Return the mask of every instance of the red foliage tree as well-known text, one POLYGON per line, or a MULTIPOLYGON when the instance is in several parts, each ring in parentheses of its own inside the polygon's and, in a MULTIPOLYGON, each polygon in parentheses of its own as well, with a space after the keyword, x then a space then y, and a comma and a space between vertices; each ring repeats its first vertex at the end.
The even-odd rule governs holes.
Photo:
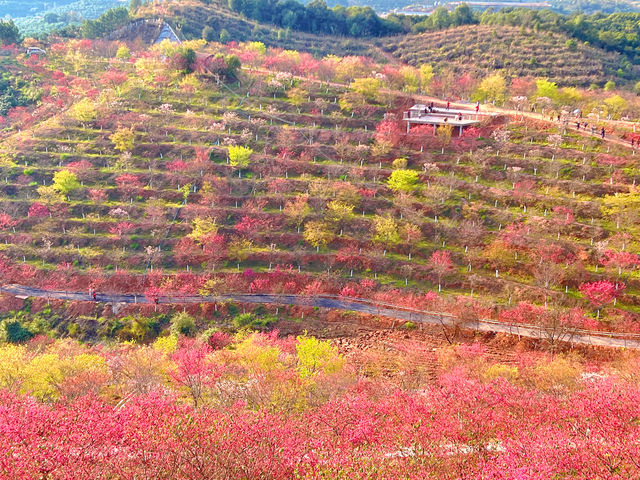
POLYGON ((125 234, 129 232, 135 228, 135 224, 128 222, 119 222, 115 225, 110 227, 109 230, 110 233, 116 235, 120 238, 125 234))
POLYGON ((640 259, 637 254, 635 254, 628 252, 615 251, 607 250, 601 260, 604 266, 610 266, 618 269, 618 274, 621 274, 623 270, 632 270, 636 268, 640 265, 640 259))
POLYGON ((623 293, 626 287, 625 283, 615 283, 605 280, 590 282, 581 284, 579 287, 580 292, 592 303, 597 310, 599 314, 602 307, 612 301, 613 301, 623 293))
POLYGON ((171 377, 177 384, 186 388, 193 402, 195 408, 197 408, 202 400, 208 386, 212 386, 222 374, 222 367, 214 363, 210 355, 212 349, 209 344, 201 341, 182 337, 178 348, 171 358, 176 364, 176 370, 172 372, 171 377))
POLYGON ((433 252, 430 258, 429 263, 432 272, 436 275, 438 282, 439 290, 441 290, 441 284, 443 278, 454 270, 454 264, 451 258, 450 252, 444 250, 433 252))
POLYGON ((14 227, 19 223, 18 221, 11 218, 11 216, 3 212, 1 213, 0 214, 0 230, 6 230, 10 228, 14 227))
POLYGON ((376 130, 375 139, 379 142, 389 142, 393 147, 397 146, 404 133, 403 129, 397 120, 393 119, 387 119, 382 121, 376 126, 376 130))
POLYGON ((36 202, 31 205, 28 212, 28 217, 39 218, 46 217, 50 215, 49 209, 45 205, 36 202))
POLYGON ((131 174, 123 174, 115 179, 118 191, 124 196, 129 198, 133 198, 135 196, 140 195, 143 189, 143 185, 138 176, 131 174))
POLYGON ((102 74, 99 81, 103 86, 111 88, 115 88, 121 85, 126 82, 128 78, 126 73, 118 70, 108 70, 102 74))

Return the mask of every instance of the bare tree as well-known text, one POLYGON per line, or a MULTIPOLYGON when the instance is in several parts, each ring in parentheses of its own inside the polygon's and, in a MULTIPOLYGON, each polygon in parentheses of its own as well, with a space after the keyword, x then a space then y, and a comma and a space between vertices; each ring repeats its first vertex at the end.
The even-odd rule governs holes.
POLYGON ((537 317, 535 335, 544 343, 546 347, 551 353, 555 353, 559 343, 571 342, 577 333, 580 324, 577 318, 577 312, 563 310, 559 308, 553 307, 545 310, 543 314, 537 317))

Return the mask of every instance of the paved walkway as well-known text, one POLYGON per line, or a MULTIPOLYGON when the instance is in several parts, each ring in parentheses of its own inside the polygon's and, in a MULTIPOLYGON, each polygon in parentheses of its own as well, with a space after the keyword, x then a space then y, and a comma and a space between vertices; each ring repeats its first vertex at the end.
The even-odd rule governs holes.
MULTIPOLYGON (((503 333, 553 342, 567 342, 595 346, 640 349, 640 336, 582 330, 557 329, 553 330, 526 324, 506 324, 488 319, 481 319, 461 326, 454 315, 441 312, 432 312, 406 308, 396 305, 375 302, 365 299, 326 295, 309 296, 285 294, 264 294, 238 293, 213 296, 190 295, 184 296, 157 296, 157 304, 211 303, 229 301, 241 303, 285 305, 293 305, 324 308, 331 310, 353 311, 405 321, 443 326, 452 328, 456 326, 484 332, 503 333)), ((76 301, 94 301, 88 292, 49 290, 14 284, 0 286, 0 292, 10 294, 20 298, 32 297, 76 301)), ((108 294, 98 293, 95 301, 114 304, 143 304, 156 303, 143 295, 133 294, 108 294)))

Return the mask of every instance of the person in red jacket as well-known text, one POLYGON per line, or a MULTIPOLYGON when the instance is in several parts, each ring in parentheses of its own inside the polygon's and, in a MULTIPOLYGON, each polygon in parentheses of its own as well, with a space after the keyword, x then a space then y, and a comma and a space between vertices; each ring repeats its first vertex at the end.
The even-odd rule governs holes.
POLYGON ((446 107, 447 110, 451 109, 450 108, 450 103, 448 100, 446 107))

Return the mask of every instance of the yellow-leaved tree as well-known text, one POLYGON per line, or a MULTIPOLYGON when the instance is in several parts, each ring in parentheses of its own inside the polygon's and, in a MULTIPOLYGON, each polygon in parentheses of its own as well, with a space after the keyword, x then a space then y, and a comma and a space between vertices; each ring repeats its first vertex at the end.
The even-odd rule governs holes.
POLYGON ((638 215, 640 211, 640 190, 635 187, 631 187, 629 193, 620 193, 616 192, 614 195, 607 195, 602 200, 602 211, 605 216, 610 216, 614 218, 616 222, 616 228, 618 229, 623 225, 628 227, 635 223, 638 219, 638 215))
POLYGON ((333 240, 334 235, 331 230, 325 222, 313 220, 306 223, 303 234, 304 239, 312 246, 316 247, 316 251, 319 251, 320 247, 323 247, 333 240))
POLYGON ((345 362, 343 357, 339 354, 337 349, 328 342, 304 335, 297 337, 296 351, 298 356, 297 369, 302 378, 309 377, 318 374, 330 374, 339 372, 344 368, 345 362))
POLYGON ((211 236, 216 234, 218 230, 218 226, 216 223, 216 219, 196 217, 192 222, 192 232, 188 236, 194 239, 195 241, 200 242, 206 237, 211 236))
POLYGON ((473 96, 473 99, 484 103, 487 102, 494 102, 500 105, 506 100, 507 88, 505 79, 499 74, 494 74, 486 77, 482 80, 473 96))
POLYGON ((132 151, 134 145, 135 133, 133 127, 129 128, 119 127, 109 138, 114 144, 114 148, 122 152, 128 152, 132 151))

